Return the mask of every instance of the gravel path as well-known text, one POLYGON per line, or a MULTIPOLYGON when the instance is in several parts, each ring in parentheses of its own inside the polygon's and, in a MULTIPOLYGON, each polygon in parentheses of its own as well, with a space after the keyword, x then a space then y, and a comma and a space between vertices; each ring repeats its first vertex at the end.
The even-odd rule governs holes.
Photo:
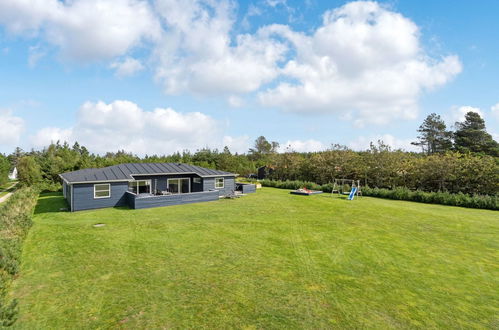
MULTIPOLYGON (((0 198, 0 204, 7 200, 12 194, 12 192, 10 192, 5 195, 1 197, 0 198)), ((17 184, 17 182, 13 184, 4 190, 5 192, 5 190, 9 190, 17 184)))

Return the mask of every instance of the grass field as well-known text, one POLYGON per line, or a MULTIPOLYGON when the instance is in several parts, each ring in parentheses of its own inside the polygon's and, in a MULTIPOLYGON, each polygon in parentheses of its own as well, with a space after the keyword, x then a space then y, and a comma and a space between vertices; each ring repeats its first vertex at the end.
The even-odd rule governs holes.
POLYGON ((264 188, 241 199, 142 210, 110 209, 72 213, 54 212, 67 205, 59 194, 42 195, 36 210, 35 221, 25 245, 21 275, 15 283, 14 296, 19 298, 20 314, 16 327, 23 329, 100 328, 386 328, 499 328, 499 212, 367 198, 349 201, 325 194, 307 197, 291 195, 285 190, 264 188), (105 227, 93 228, 95 223, 105 223, 105 227))

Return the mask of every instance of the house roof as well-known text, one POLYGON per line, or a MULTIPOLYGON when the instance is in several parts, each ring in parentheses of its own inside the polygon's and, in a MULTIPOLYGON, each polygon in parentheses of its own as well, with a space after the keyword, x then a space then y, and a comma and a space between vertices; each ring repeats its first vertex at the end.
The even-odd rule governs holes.
POLYGON ((228 172, 205 168, 197 166, 179 163, 127 163, 101 168, 92 168, 79 170, 60 174, 60 177, 68 183, 80 183, 122 181, 130 181, 134 180, 134 176, 151 175, 194 174, 204 178, 208 177, 225 176, 235 176, 236 174, 228 172))

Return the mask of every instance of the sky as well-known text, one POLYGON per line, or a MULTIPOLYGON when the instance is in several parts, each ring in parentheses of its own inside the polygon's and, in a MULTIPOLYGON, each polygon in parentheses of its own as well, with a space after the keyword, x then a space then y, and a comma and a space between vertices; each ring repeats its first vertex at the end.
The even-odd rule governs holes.
POLYGON ((280 151, 319 151, 338 143, 357 150, 367 149, 371 141, 381 140, 393 147, 413 151, 418 127, 427 115, 434 112, 442 116, 449 128, 468 111, 479 112, 485 119, 488 131, 499 140, 499 0, 453 1, 433 0, 418 1, 398 0, 372 2, 368 1, 270 0, 242 1, 210 0, 0 0, 0 152, 11 153, 17 145, 25 150, 40 149, 55 141, 79 142, 95 153, 124 150, 140 155, 167 154, 177 151, 229 147, 232 152, 245 153, 259 135, 280 143, 280 151))

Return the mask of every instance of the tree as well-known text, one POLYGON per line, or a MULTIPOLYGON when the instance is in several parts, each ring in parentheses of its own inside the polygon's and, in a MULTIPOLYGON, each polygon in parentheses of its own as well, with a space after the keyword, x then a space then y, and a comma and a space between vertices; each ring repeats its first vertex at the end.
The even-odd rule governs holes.
POLYGON ((250 148, 249 151, 251 158, 255 159, 255 160, 264 158, 266 156, 277 153, 278 147, 279 149, 279 143, 272 141, 274 142, 270 142, 263 136, 259 136, 255 141, 254 148, 250 148))
POLYGON ((426 117, 426 118, 420 126, 418 130, 419 134, 416 142, 410 143, 421 147, 423 152, 429 154, 444 152, 450 150, 452 147, 452 132, 448 131, 444 122, 439 115, 432 113, 426 117))
POLYGON ((18 161, 18 166, 17 164, 18 172, 18 178, 20 182, 26 185, 30 186, 40 182, 42 178, 41 171, 40 167, 33 156, 22 156, 18 161))
POLYGON ((10 162, 8 158, 2 154, 0 154, 0 184, 3 184, 8 181, 8 176, 10 172, 10 168, 11 168, 10 162))
POLYGON ((478 113, 471 111, 465 115, 465 120, 462 122, 456 122, 456 132, 454 133, 455 149, 461 152, 470 152, 483 153, 495 156, 499 156, 499 145, 486 130, 485 121, 478 113))

